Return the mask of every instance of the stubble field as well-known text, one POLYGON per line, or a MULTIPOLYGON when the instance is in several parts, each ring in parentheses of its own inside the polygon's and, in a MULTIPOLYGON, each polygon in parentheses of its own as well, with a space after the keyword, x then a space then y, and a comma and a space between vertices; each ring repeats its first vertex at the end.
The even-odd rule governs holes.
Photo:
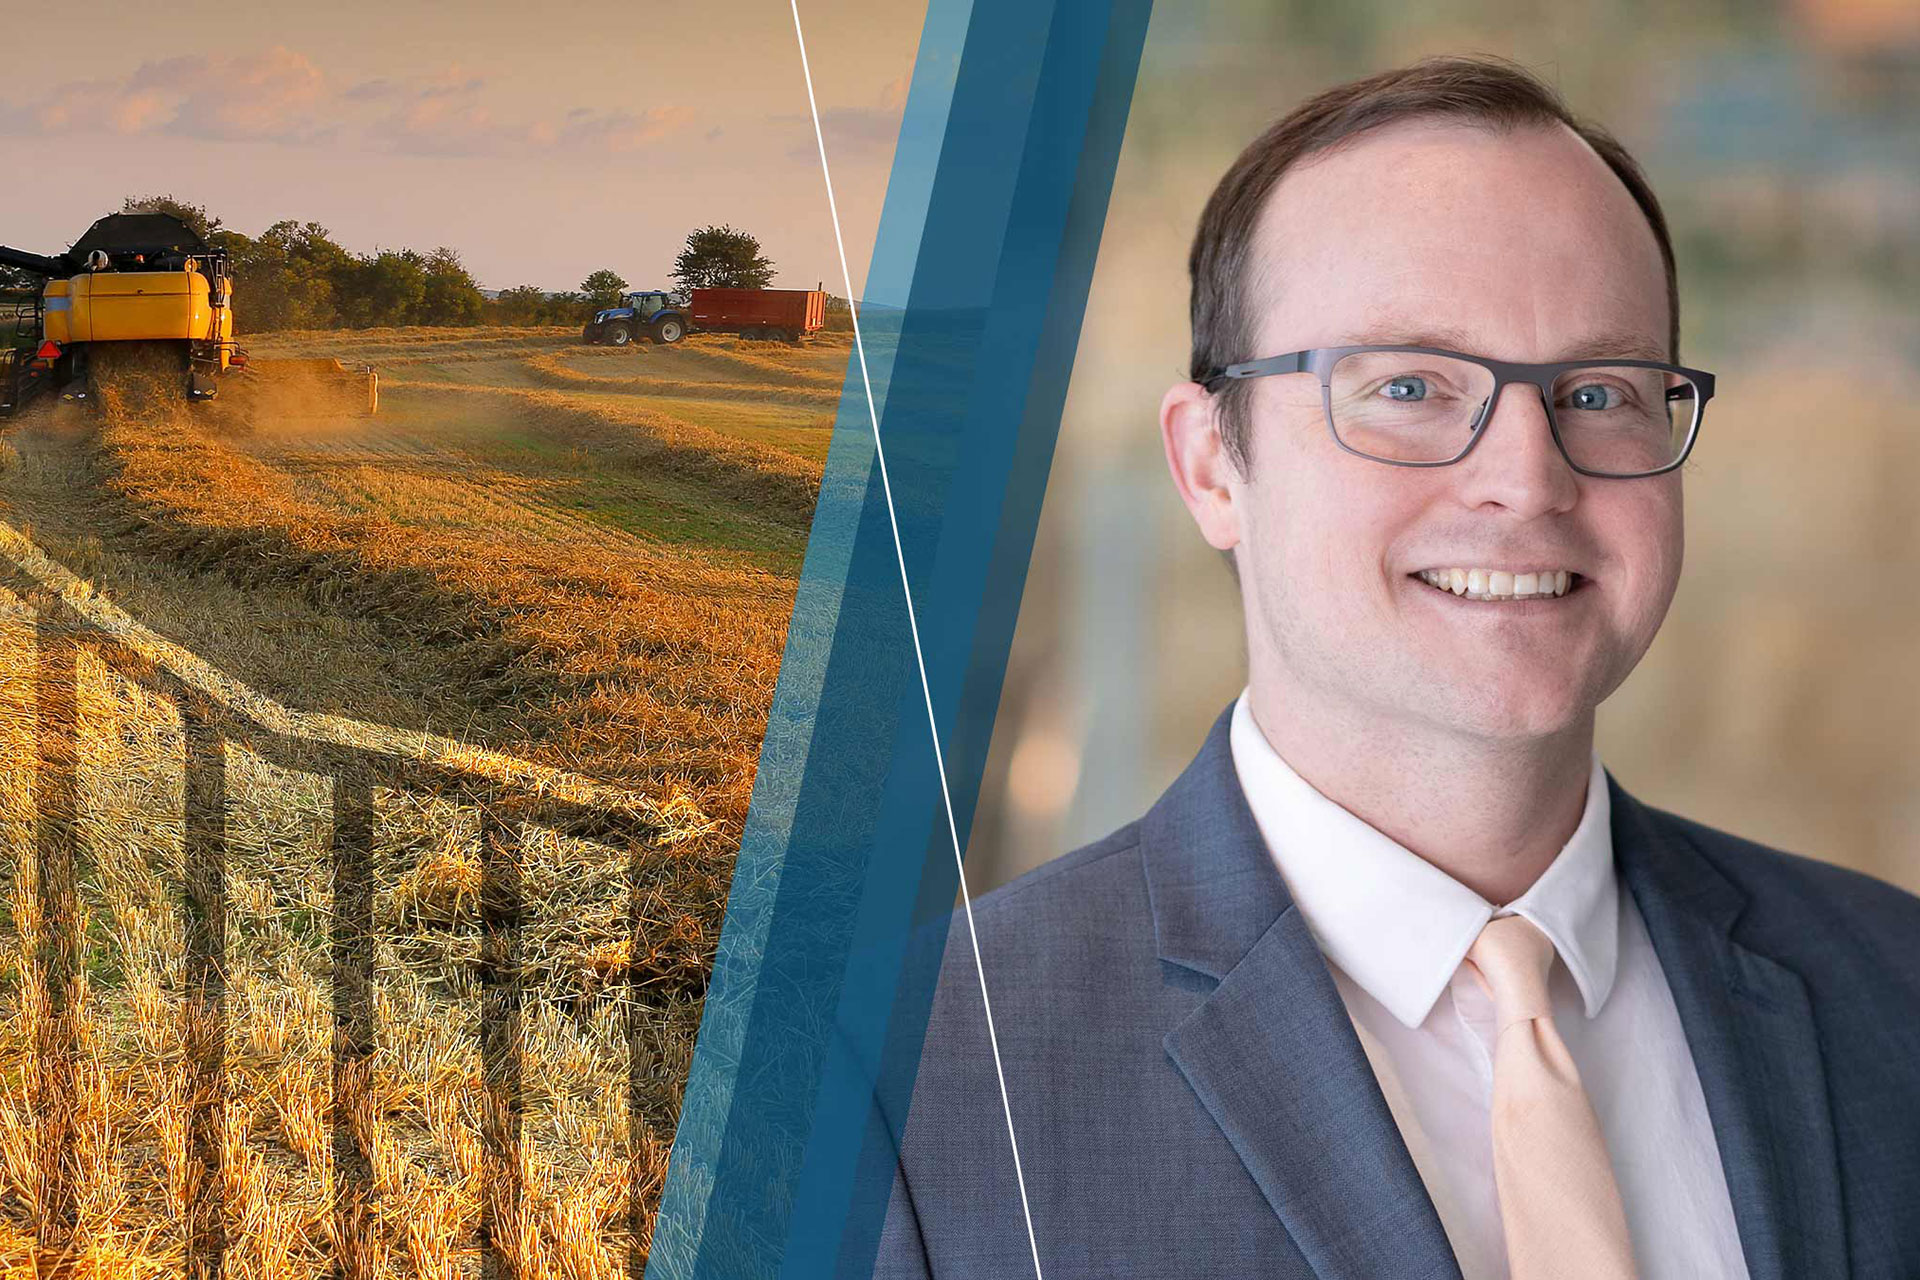
POLYGON ((795 348, 701 335, 674 347, 585 348, 572 331, 470 329, 284 334, 247 343, 255 359, 331 355, 380 370, 379 416, 332 416, 265 382, 245 401, 186 407, 135 358, 100 363, 94 405, 40 403, 10 425, 0 448, 0 1265, 24 1275, 60 1260, 85 1275, 188 1275, 218 1255, 228 1276, 467 1276, 617 1276, 643 1263, 848 352, 844 337, 795 348))

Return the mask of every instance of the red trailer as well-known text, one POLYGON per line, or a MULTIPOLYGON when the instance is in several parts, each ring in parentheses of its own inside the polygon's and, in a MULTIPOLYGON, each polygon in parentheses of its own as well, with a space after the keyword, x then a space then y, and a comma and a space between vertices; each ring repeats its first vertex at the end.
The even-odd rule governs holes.
POLYGON ((693 331, 738 333, 741 337, 794 341, 825 326, 826 295, 823 290, 697 288, 692 291, 688 311, 693 331))

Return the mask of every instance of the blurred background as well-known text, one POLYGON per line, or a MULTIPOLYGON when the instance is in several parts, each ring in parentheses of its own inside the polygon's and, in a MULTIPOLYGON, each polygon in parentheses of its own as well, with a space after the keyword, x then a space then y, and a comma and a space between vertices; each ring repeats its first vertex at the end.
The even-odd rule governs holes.
POLYGON ((968 856, 968 886, 977 894, 1140 815, 1193 756, 1212 720, 1245 683, 1245 651, 1237 591, 1219 557, 1202 543, 1166 477, 1155 423, 1160 394, 1183 375, 1188 350, 1186 252, 1200 210, 1222 170, 1265 125, 1323 87, 1433 53, 1496 53, 1524 64, 1617 135, 1647 168, 1672 225, 1680 271, 1684 362, 1717 372, 1720 385, 1686 475, 1688 555, 1679 594, 1653 650, 1598 716, 1603 762, 1639 798, 1751 839, 1854 867, 1920 892, 1920 605, 1920 310, 1920 0, 1789 0, 1662 6, 1636 0, 1372 2, 1194 0, 1156 8, 1121 159, 968 856))

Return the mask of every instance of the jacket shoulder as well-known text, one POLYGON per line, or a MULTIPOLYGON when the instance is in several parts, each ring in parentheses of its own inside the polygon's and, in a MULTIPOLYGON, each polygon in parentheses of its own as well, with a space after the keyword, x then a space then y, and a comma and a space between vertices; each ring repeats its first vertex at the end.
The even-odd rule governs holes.
MULTIPOLYGON (((1143 982, 1154 955, 1154 932, 1142 861, 1139 824, 1131 823, 1093 843, 1057 857, 953 911, 939 927, 946 938, 935 1016, 937 1023, 944 1012, 968 1020, 978 996, 974 954, 976 946, 990 974, 1017 974, 1017 983, 995 984, 994 1005, 1047 1007, 1063 989, 1086 988, 1096 974, 1100 984, 1143 982)), ((1054 1003, 1050 1017, 1056 1020, 1065 1011, 1054 1003)))
POLYGON ((1775 938, 1792 950, 1805 953, 1863 950, 1920 984, 1920 897, 1871 875, 1741 837, 1665 811, 1650 809, 1659 821, 1669 825, 1748 898, 1741 924, 1743 930, 1775 938))
POLYGON ((1055 858, 980 897, 972 904, 976 925, 1002 935, 1026 933, 1037 927, 1069 928, 1097 920, 1110 920, 1147 907, 1140 853, 1140 824, 1137 820, 1092 843, 1055 858))
POLYGON ((1037 892, 1067 892, 1091 879, 1096 879, 1115 874, 1139 848, 1141 823, 1136 819, 1098 840, 1050 860, 983 895, 976 905, 992 907, 1037 892))

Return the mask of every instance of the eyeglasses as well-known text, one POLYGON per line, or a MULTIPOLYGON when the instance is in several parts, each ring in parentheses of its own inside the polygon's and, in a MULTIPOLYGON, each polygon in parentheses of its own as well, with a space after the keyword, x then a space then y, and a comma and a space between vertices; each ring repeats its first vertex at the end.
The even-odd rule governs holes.
POLYGON ((1500 361, 1436 348, 1396 345, 1364 345, 1309 349, 1212 370, 1200 382, 1211 394, 1230 380, 1310 372, 1320 380, 1328 428, 1336 444, 1345 451, 1395 466, 1434 467, 1459 462, 1477 443, 1505 385, 1522 382, 1539 388, 1555 444, 1576 472, 1595 477, 1630 478, 1660 474, 1680 466, 1690 452, 1715 383, 1712 373, 1652 361, 1623 359, 1532 364, 1500 361))

